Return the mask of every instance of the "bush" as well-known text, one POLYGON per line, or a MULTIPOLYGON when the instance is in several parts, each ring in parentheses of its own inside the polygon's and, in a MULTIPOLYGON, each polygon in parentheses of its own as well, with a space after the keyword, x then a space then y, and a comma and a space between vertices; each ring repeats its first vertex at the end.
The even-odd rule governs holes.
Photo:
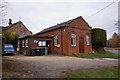
POLYGON ((93 49, 97 50, 101 50, 99 49, 103 50, 104 49, 100 49, 106 46, 106 40, 107 42, 106 35, 106 31, 104 29, 94 28, 96 29, 92 29, 91 33, 92 37, 92 45, 93 49))

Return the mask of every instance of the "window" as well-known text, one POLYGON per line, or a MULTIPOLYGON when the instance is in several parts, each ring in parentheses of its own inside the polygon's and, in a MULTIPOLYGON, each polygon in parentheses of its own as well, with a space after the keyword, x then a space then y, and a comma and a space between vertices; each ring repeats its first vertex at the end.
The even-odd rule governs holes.
POLYGON ((21 37, 25 36, 25 33, 24 32, 20 32, 19 35, 19 37, 21 37))
POLYGON ((46 46, 46 41, 39 41, 38 44, 38 46, 46 46))
POLYGON ((18 41, 17 46, 19 49, 20 45, 20 42, 18 41))
POLYGON ((54 46, 57 46, 58 44, 58 37, 56 35, 54 38, 54 46))
POLYGON ((22 47, 24 47, 24 39, 22 42, 22 47))
POLYGON ((26 47, 28 47, 28 38, 26 41, 26 47))
POLYGON ((76 46, 76 35, 75 34, 71 34, 71 46, 76 46))
POLYGON ((22 34, 22 32, 20 32, 19 37, 20 37, 24 36, 22 34))
POLYGON ((89 45, 90 45, 90 39, 89 35, 86 35, 86 44, 89 45))

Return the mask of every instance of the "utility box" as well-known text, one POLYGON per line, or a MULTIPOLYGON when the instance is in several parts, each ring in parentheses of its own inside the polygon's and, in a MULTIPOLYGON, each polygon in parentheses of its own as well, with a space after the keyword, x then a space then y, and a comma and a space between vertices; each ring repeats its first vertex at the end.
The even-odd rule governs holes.
POLYGON ((31 49, 31 54, 29 55, 35 56, 39 56, 48 55, 48 47, 42 47, 38 49, 31 49))
POLYGON ((31 54, 29 55, 35 56, 36 52, 35 49, 31 49, 31 54))
POLYGON ((48 55, 48 47, 46 47, 45 50, 45 55, 48 55))

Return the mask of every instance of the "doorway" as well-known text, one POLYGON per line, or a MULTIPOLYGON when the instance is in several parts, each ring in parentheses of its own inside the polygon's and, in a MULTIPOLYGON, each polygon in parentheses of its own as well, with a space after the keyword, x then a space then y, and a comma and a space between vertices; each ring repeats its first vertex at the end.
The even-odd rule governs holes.
POLYGON ((84 38, 82 37, 80 37, 79 42, 80 46, 79 44, 79 51, 80 53, 84 53, 84 38))
POLYGON ((53 53, 51 51, 51 40, 48 40, 47 43, 48 50, 48 54, 49 54, 53 53))

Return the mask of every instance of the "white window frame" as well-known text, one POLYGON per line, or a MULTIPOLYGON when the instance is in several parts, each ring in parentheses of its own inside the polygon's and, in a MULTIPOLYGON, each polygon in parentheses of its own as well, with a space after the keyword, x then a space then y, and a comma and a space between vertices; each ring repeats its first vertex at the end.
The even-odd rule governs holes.
POLYGON ((20 45, 20 41, 18 41, 17 46, 19 49, 20 45))
POLYGON ((90 45, 90 37, 87 33, 86 38, 86 45, 90 45))
POLYGON ((22 40, 22 47, 26 47, 24 45, 24 40, 22 40))
POLYGON ((38 44, 38 46, 46 46, 46 41, 39 41, 38 44))
POLYGON ((76 35, 75 34, 71 34, 71 46, 76 46, 76 35))
POLYGON ((23 35, 21 31, 19 34, 19 37, 22 37, 23 35))
POLYGON ((28 47, 28 39, 26 39, 26 47, 28 47))
POLYGON ((54 46, 58 46, 58 36, 54 36, 54 46))

